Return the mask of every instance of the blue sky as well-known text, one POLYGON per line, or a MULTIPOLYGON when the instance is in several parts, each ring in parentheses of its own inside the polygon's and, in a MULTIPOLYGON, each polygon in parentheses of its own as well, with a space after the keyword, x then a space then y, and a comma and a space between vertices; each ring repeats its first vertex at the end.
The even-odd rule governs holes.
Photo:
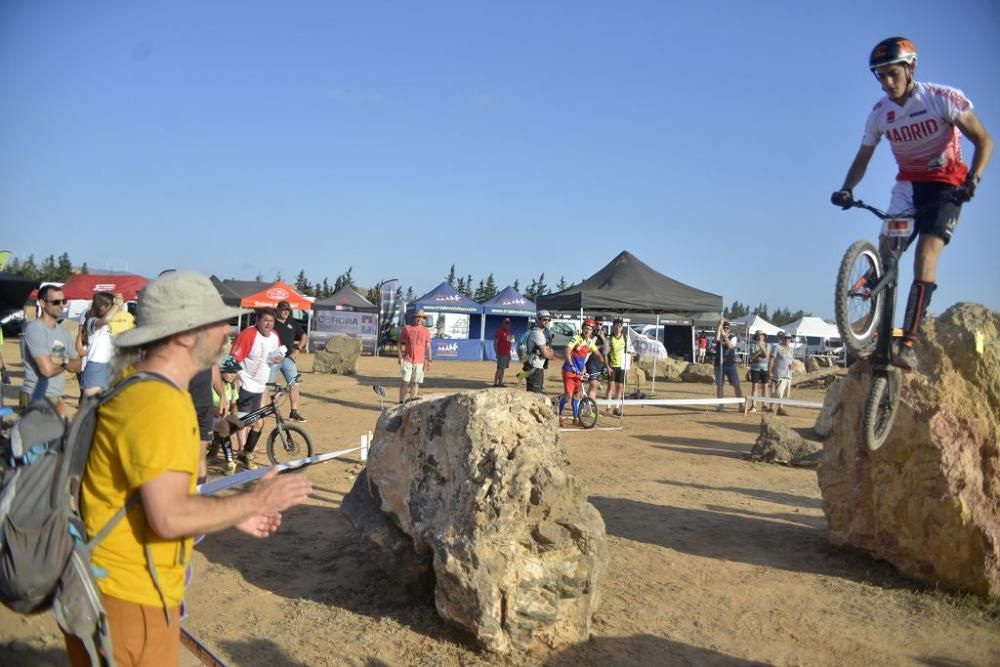
MULTIPOLYGON (((912 38, 920 51, 917 79, 958 86, 971 98, 984 125, 1000 140, 1000 8, 990 1, 876 3, 728 2, 677 4, 662 2, 50 2, 6 0, 0 7, 0 247, 37 259, 64 251, 91 266, 154 275, 164 268, 185 268, 232 277, 334 278, 350 266, 362 286, 395 276, 421 294, 441 281, 451 264, 477 281, 492 272, 501 288, 518 277, 523 287, 543 271, 550 286, 587 277, 625 248, 670 277, 744 303, 801 308, 830 318, 835 267, 852 239, 877 236, 876 220, 862 211, 842 212, 828 204, 860 142, 865 117, 881 92, 867 69, 867 53, 878 40, 896 33, 912 38)), ((978 301, 1000 310, 1000 223, 1000 165, 994 161, 942 259, 933 311, 957 301, 978 301)), ((896 171, 887 145, 882 145, 856 195, 883 208, 896 171)))

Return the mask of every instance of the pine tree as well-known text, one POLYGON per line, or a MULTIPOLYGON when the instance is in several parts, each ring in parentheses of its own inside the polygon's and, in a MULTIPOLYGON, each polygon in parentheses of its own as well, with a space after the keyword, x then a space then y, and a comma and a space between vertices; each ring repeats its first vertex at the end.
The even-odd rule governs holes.
POLYGON ((73 274, 73 270, 72 263, 67 253, 65 252, 59 256, 56 269, 57 281, 64 282, 73 274))
POLYGON ((570 286, 566 282, 564 277, 560 276, 559 282, 557 283, 556 290, 558 292, 562 292, 570 286))
POLYGON ((412 286, 408 286, 406 293, 406 301, 409 303, 415 300, 415 293, 412 286))
POLYGON ((464 295, 471 298, 473 294, 473 286, 472 288, 473 280, 471 273, 466 278, 464 295))
POLYGON ((497 295, 498 289, 493 275, 491 272, 487 277, 484 289, 484 300, 490 299, 497 295))
POLYGON ((258 272, 255 277, 255 281, 258 282, 263 282, 262 274, 258 272))
POLYGON ((460 294, 464 294, 466 289, 465 282, 465 278, 458 278, 457 283, 455 287, 456 291, 460 294))
POLYGON ((545 295, 550 293, 549 289, 545 282, 544 271, 539 277, 537 281, 536 288, 536 299, 538 295, 539 296, 545 295))
POLYGON ((333 294, 337 289, 331 290, 329 285, 327 277, 324 277, 321 288, 319 290, 322 295, 321 299, 322 298, 327 298, 333 294))
POLYGON ((482 278, 479 282, 478 286, 474 293, 474 300, 481 303, 486 300, 485 291, 485 284, 482 278))
POLYGON ((83 262, 80 268, 80 273, 81 275, 85 275, 89 274, 89 268, 86 262, 83 262))
POLYGON ((366 295, 366 299, 372 303, 376 305, 380 305, 380 299, 381 283, 377 283, 376 285, 368 289, 366 295))
POLYGON ((455 266, 456 265, 452 264, 448 273, 445 280, 449 286, 456 287, 456 279, 455 266))
POLYGON ((294 286, 296 290, 305 295, 311 295, 311 285, 305 274, 304 269, 301 269, 296 278, 294 286))
POLYGON ((56 264, 54 255, 50 254, 43 262, 40 270, 41 274, 41 281, 47 281, 58 282, 56 264))
POLYGON ((516 291, 520 291, 519 283, 519 279, 515 279, 512 284, 512 288, 516 291))

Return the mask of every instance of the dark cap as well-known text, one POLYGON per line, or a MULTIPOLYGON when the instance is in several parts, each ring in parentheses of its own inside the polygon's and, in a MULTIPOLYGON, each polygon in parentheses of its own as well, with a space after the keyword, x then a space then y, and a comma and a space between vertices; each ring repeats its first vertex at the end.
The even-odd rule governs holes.
POLYGON ((283 309, 291 310, 291 307, 288 301, 282 300, 283 301, 279 301, 276 307, 276 310, 285 310, 283 309))
POLYGON ((730 322, 726 321, 724 321, 722 326, 724 327, 722 328, 727 328, 731 327, 730 322))
POLYGON ((613 319, 613 324, 623 324, 623 318, 619 317, 617 317, 613 319))

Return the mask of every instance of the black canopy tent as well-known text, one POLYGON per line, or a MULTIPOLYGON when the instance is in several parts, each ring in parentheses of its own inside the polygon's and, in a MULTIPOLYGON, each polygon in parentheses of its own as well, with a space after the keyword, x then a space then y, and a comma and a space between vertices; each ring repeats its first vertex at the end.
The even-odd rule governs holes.
POLYGON ((0 310, 4 311, 23 308, 28 300, 31 292, 39 286, 40 282, 36 280, 32 280, 19 275, 4 272, 0 272, 0 310))
POLYGON ((623 251, 610 262, 587 279, 560 292, 537 297, 538 309, 603 313, 648 313, 657 315, 670 313, 673 318, 682 317, 684 332, 675 331, 664 336, 664 342, 669 352, 694 360, 694 317, 702 317, 705 312, 720 312, 723 308, 722 296, 697 289, 673 279, 655 270, 627 251, 623 251))

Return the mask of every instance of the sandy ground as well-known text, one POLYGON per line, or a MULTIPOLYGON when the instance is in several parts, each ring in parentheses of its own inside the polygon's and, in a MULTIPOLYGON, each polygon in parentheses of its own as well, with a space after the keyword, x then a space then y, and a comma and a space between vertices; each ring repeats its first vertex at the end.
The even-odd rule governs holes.
MULTIPOLYGON (((1000 665, 1000 604, 927 590, 900 577, 890 566, 828 544, 815 471, 751 463, 746 458, 759 430, 757 416, 699 408, 631 408, 621 430, 563 433, 575 474, 582 480, 608 528, 610 567, 591 640, 547 656, 499 657, 479 652, 469 638, 440 622, 430 600, 406 599, 378 572, 337 508, 362 465, 355 460, 337 460, 307 469, 316 489, 308 504, 287 513, 279 534, 260 543, 232 531, 208 537, 198 548, 189 599, 193 612, 184 626, 231 665, 321 666, 492 665, 870 665, 875 664, 1000 665)), ((348 448, 373 427, 380 408, 371 384, 385 384, 394 399, 398 366, 393 359, 365 357, 355 377, 306 374, 301 409, 319 453, 348 448)), ((0 665, 65 665, 60 634, 48 614, 25 619, 0 607, 0 665)), ((492 383, 493 365, 487 362, 439 362, 430 372, 424 393, 480 390, 492 383)), ((706 397, 714 389, 706 385, 657 383, 657 398, 706 397)), ((789 423, 804 431, 812 425, 816 411, 792 408, 789 423)), ((20 384, 16 341, 7 341, 2 353, 20 384)), ((799 391, 795 397, 822 400, 820 391, 799 391)), ((559 391, 550 370, 547 390, 559 391)), ((185 653, 182 665, 198 664, 185 653)))

